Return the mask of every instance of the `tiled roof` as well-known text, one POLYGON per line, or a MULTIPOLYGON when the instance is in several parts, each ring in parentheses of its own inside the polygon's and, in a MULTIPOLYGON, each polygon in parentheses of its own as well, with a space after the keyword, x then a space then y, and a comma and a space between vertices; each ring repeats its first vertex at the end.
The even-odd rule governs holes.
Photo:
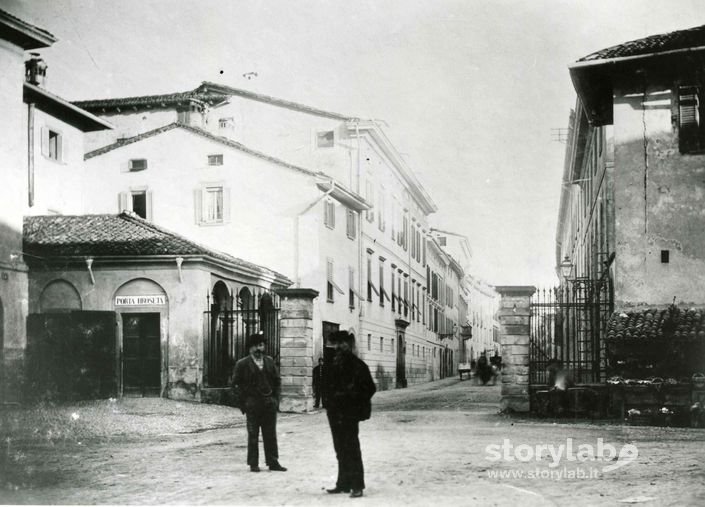
POLYGON ((236 141, 221 136, 217 136, 203 129, 176 122, 143 133, 130 138, 122 139, 115 143, 94 150, 85 154, 84 158, 87 160, 104 154, 119 148, 156 136, 165 132, 179 128, 224 145, 238 150, 253 156, 296 171, 311 176, 319 176, 327 178, 324 173, 318 173, 302 167, 294 165, 272 156, 250 148, 236 141))
POLYGON ((611 341, 649 340, 660 339, 696 339, 705 340, 705 312, 694 309, 684 310, 673 306, 668 309, 652 309, 635 312, 617 312, 613 314, 608 322, 606 340, 611 341))
POLYGON ((18 43, 25 49, 36 49, 42 47, 46 47, 57 41, 56 37, 48 31, 25 21, 1 9, 0 10, 0 38, 7 37, 18 43))
POLYGON ((114 107, 151 106, 173 105, 189 101, 193 99, 212 104, 222 102, 228 98, 219 93, 202 92, 198 90, 191 91, 158 95, 138 96, 107 99, 100 99, 76 101, 72 104, 87 110, 97 110, 114 107))
POLYGON ((259 93, 206 81, 194 90, 161 95, 153 95, 106 99, 85 100, 73 102, 76 106, 89 110, 98 110, 106 108, 121 107, 160 106, 173 105, 193 99, 200 100, 214 105, 228 100, 229 96, 237 96, 305 113, 343 121, 349 121, 357 118, 309 106, 299 103, 281 99, 259 93))
POLYGON ((169 255, 187 256, 192 255, 208 257, 222 261, 236 268, 241 268, 274 278, 276 283, 287 286, 292 283, 283 275, 268 269, 196 243, 147 221, 130 212, 124 212, 117 215, 58 215, 25 217, 23 231, 24 251, 33 256, 41 258, 85 256, 97 257, 101 256, 116 257, 154 256, 169 255))
POLYGON ((266 95, 257 93, 242 89, 205 81, 196 90, 219 93, 228 96, 239 96, 261 102, 269 103, 281 107, 318 116, 345 121, 349 121, 356 120, 357 118, 309 106, 299 103, 281 99, 266 95))
POLYGON ((578 60, 578 62, 584 62, 617 58, 643 55, 705 46, 705 25, 693 28, 655 35, 613 46, 590 54, 578 60))

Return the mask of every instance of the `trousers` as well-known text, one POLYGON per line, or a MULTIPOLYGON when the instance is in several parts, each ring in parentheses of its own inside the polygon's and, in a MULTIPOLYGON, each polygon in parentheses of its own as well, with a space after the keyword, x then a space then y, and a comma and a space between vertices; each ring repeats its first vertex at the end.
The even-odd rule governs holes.
POLYGON ((260 398, 249 398, 245 401, 246 419, 248 436, 247 459, 248 466, 259 466, 259 433, 261 427, 266 465, 271 466, 278 464, 278 448, 276 432, 276 426, 277 404, 275 399, 271 397, 264 397, 260 398))
POLYGON ((359 421, 354 419, 344 418, 334 412, 327 413, 332 435, 334 447, 338 464, 338 474, 336 487, 344 490, 357 489, 361 490, 365 488, 364 477, 364 469, 361 454, 359 439, 359 421))

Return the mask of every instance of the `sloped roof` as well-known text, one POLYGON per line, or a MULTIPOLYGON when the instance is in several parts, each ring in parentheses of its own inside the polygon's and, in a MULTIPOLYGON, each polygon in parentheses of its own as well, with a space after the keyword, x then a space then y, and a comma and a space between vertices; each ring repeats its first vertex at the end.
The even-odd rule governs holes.
POLYGON ((116 215, 107 214, 93 215, 59 215, 29 216, 24 218, 23 237, 23 249, 30 255, 42 258, 71 257, 120 257, 131 258, 139 256, 201 256, 221 261, 233 268, 245 270, 273 278, 276 285, 289 286, 292 282, 285 276, 272 270, 201 245, 179 235, 140 218, 132 212, 123 212, 116 215))
POLYGON ((113 127, 110 123, 74 105, 38 86, 27 82, 23 83, 23 98, 25 103, 33 103, 40 109, 53 116, 60 119, 84 132, 89 132, 101 130, 112 129, 113 127))
POLYGON ((351 121, 358 118, 349 116, 338 113, 316 108, 299 103, 281 99, 266 95, 257 93, 242 89, 205 81, 194 91, 209 92, 214 92, 229 96, 238 96, 262 102, 313 115, 344 121, 351 121))
POLYGON ((608 321, 606 339, 610 341, 668 339, 672 338, 681 339, 705 339, 705 314, 702 310, 690 309, 683 309, 673 306, 667 309, 652 309, 630 312, 615 312, 608 321))
POLYGON ((47 47, 57 41, 56 37, 48 31, 25 21, 5 11, 0 9, 0 39, 7 40, 27 50, 47 47))
POLYGON ((161 134, 176 129, 182 129, 210 140, 235 149, 256 157, 310 176, 318 176, 329 179, 323 172, 315 172, 310 170, 287 162, 259 151, 250 148, 238 142, 222 136, 217 136, 203 129, 178 122, 175 122, 170 124, 151 130, 129 138, 122 139, 112 144, 97 149, 87 153, 83 157, 87 160, 99 156, 114 150, 161 134))
POLYGON ((700 47, 705 47, 705 25, 696 27, 662 34, 653 35, 613 46, 597 51, 579 59, 578 62, 584 62, 618 58, 636 56, 685 49, 690 49, 700 47))
POLYGON ((151 95, 104 99, 83 100, 73 102, 76 106, 93 111, 111 108, 146 107, 154 107, 172 105, 195 99, 215 105, 225 102, 232 96, 237 96, 317 116, 344 121, 355 120, 356 117, 345 115, 266 95, 230 86, 205 81, 195 89, 189 91, 158 95, 151 95))
POLYGON ((186 103, 192 100, 196 100, 213 104, 224 102, 228 99, 223 94, 217 93, 202 92, 197 89, 190 91, 156 95, 137 96, 118 98, 85 100, 79 101, 74 101, 73 104, 84 109, 94 111, 109 108, 131 107, 164 106, 186 103))

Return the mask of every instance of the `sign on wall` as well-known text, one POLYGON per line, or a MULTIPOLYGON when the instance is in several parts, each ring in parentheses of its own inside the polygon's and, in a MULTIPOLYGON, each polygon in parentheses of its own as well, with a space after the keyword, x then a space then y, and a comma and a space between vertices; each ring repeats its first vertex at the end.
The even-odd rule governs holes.
POLYGON ((131 296, 115 296, 115 306, 153 306, 166 305, 166 296, 162 295, 149 295, 131 296))

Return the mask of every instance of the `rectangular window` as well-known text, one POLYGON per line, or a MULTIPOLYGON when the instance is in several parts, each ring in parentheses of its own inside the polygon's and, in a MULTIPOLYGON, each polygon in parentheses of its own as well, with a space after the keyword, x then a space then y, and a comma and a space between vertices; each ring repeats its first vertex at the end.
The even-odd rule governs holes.
POLYGON ((208 155, 208 165, 211 166, 222 166, 223 164, 223 155, 221 154, 215 154, 211 155, 208 155))
POLYGON ((132 211, 143 219, 147 219, 147 195, 146 191, 140 191, 131 193, 132 205, 132 211))
POLYGON ((324 201, 324 222, 327 227, 333 229, 335 228, 335 203, 332 201, 324 201))
POLYGON ((375 202, 374 195, 374 188, 371 181, 367 180, 366 183, 366 191, 365 195, 366 201, 372 205, 372 208, 366 211, 366 217, 367 221, 371 223, 374 222, 375 216, 375 211, 374 206, 375 202))
POLYGON ((205 208, 204 221, 210 223, 218 223, 223 221, 224 214, 223 213, 223 187, 205 187, 205 208))
POLYGON ((679 112, 679 147, 681 153, 690 153, 702 151, 705 146, 705 130, 703 127, 703 106, 702 87, 690 85, 692 86, 680 86, 678 90, 679 112))
POLYGON ((334 303, 334 291, 336 291, 343 296, 344 292, 336 283, 334 277, 334 262, 332 258, 327 258, 327 284, 326 288, 327 302, 334 303))
POLYGON ((206 184, 194 190, 194 207, 195 221, 197 225, 215 225, 228 223, 230 220, 230 189, 219 184, 206 184))
POLYGON ((669 263, 670 261, 670 251, 668 250, 661 250, 661 263, 669 263))
POLYGON ((371 351, 371 342, 372 336, 373 335, 369 334, 367 336, 367 350, 370 351, 371 351))
POLYGON ((385 218, 385 200, 384 189, 380 188, 379 196, 378 217, 378 227, 380 231, 384 232, 386 227, 385 218))
POLYGON ((352 210, 347 210, 347 222, 346 227, 348 239, 349 238, 354 240, 356 237, 356 222, 357 214, 352 210))
POLYGON ((382 262, 380 259, 379 268, 379 302, 380 306, 384 307, 384 298, 386 294, 384 287, 384 267, 382 262))
POLYGON ((334 130, 324 131, 317 132, 316 137, 316 146, 319 148, 329 148, 334 146, 334 130))
POLYGON ((425 267, 427 263, 426 250, 426 239, 424 238, 422 238, 423 246, 423 264, 425 267))
POLYGON ((349 270, 349 294, 348 292, 349 300, 349 308, 354 310, 355 306, 355 299, 356 295, 355 284, 355 272, 353 267, 349 267, 348 272, 349 270))
POLYGON ((393 313, 395 311, 396 303, 395 279, 394 265, 392 265, 391 274, 391 309, 393 313))
POLYGON ((404 292, 403 296, 404 308, 403 312, 405 317, 407 317, 409 312, 408 295, 408 291, 409 287, 408 285, 408 281, 404 280, 404 292))
POLYGON ((146 159, 130 159, 128 165, 128 170, 131 172, 136 172, 146 170, 148 167, 148 163, 146 159))
POLYGON ((234 127, 234 117, 223 117, 218 120, 220 129, 233 129, 234 127))
POLYGON ((403 220, 403 234, 402 239, 404 251, 408 251, 409 226, 408 217, 404 215, 403 220))
POLYGON ((384 338, 382 337, 380 337, 380 352, 384 352, 384 338))
POLYGON ((398 311, 400 315, 402 312, 402 283, 401 272, 397 279, 397 283, 398 305, 398 311))
POLYGON ((64 145, 64 139, 62 134, 57 130, 51 129, 46 127, 42 127, 41 132, 41 149, 42 155, 51 160, 62 162, 65 160, 64 145))

